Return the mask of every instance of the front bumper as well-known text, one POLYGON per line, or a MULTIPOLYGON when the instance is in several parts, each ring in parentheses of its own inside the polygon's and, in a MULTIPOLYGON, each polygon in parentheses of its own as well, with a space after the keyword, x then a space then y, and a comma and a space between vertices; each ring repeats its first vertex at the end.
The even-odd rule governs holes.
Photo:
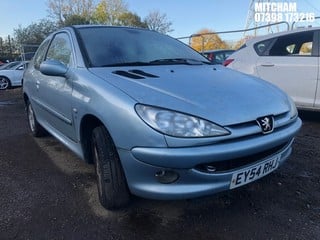
POLYGON ((291 146, 295 135, 301 126, 301 120, 299 118, 291 125, 281 130, 268 135, 263 135, 241 140, 204 146, 181 148, 134 148, 131 150, 118 149, 121 161, 126 175, 128 186, 131 192, 136 195, 147 198, 168 200, 175 199, 193 198, 212 194, 230 189, 230 184, 232 176, 235 172, 266 161, 277 156, 279 160, 279 166, 288 158, 292 150, 291 146), (244 165, 229 168, 221 171, 211 172, 202 171, 199 167, 201 165, 227 162, 231 160, 246 159, 247 157, 253 160, 250 162, 244 162, 244 165), (164 170, 172 171, 178 174, 179 178, 171 184, 164 184, 159 182, 155 175, 164 170))

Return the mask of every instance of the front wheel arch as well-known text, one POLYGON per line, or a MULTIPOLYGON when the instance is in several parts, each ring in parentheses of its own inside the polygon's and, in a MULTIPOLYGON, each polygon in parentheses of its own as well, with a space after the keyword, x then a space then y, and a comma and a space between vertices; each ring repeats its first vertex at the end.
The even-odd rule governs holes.
POLYGON ((82 118, 80 126, 80 140, 83 153, 85 162, 92 164, 94 163, 92 156, 92 154, 91 146, 92 148, 91 139, 93 129, 99 126, 103 125, 103 124, 99 119, 92 115, 87 115, 82 118))

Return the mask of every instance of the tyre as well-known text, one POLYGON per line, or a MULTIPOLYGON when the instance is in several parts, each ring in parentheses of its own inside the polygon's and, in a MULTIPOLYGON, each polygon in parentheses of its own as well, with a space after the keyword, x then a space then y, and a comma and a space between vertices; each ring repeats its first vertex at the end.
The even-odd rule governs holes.
POLYGON ((105 127, 99 126, 94 129, 92 133, 92 154, 95 166, 97 181, 99 199, 103 207, 110 210, 113 209, 117 209, 125 206, 129 203, 130 199, 130 193, 128 189, 125 176, 121 164, 118 154, 111 138, 105 127))
POLYGON ((9 79, 7 77, 1 76, 0 79, 0 90, 4 90, 10 88, 11 84, 9 79))
POLYGON ((27 115, 29 126, 30 129, 33 136, 36 137, 40 137, 45 135, 45 131, 41 125, 40 125, 36 119, 36 117, 33 110, 31 103, 28 100, 27 105, 27 115))

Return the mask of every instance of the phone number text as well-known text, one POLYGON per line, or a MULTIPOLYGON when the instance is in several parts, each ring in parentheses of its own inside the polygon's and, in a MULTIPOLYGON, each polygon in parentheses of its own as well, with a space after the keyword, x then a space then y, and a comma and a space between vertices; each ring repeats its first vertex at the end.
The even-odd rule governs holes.
POLYGON ((270 12, 262 13, 256 12, 254 16, 255 23, 256 22, 268 22, 268 23, 285 21, 288 22, 314 22, 315 20, 315 14, 313 13, 280 13, 270 12))

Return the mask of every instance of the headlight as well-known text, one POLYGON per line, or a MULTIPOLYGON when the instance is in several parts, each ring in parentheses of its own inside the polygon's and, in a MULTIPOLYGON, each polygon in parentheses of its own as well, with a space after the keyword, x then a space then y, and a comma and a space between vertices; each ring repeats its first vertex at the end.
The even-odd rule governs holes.
POLYGON ((296 117, 298 114, 297 108, 296 108, 295 104, 291 98, 292 97, 288 97, 288 101, 290 106, 290 117, 291 119, 296 117))
POLYGON ((149 106, 137 104, 135 108, 138 114, 142 120, 146 122, 149 126, 162 133, 168 135, 176 137, 210 137, 226 135, 230 134, 229 131, 215 124, 203 119, 185 114, 165 109, 149 106))

